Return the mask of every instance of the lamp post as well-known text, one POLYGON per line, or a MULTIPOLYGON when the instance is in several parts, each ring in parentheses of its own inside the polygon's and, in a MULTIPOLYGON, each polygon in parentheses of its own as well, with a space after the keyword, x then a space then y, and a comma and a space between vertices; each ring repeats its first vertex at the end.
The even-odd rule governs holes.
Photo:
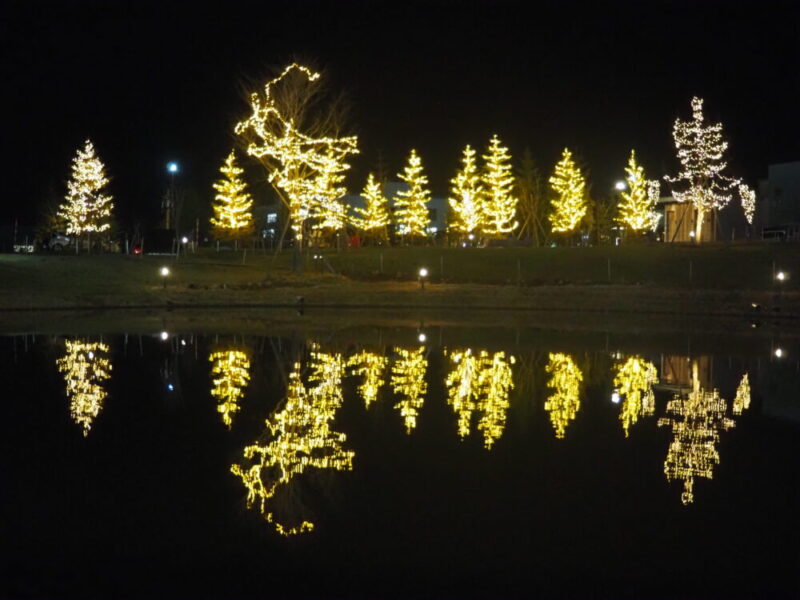
POLYGON ((176 161, 171 161, 165 166, 170 176, 170 187, 166 197, 162 205, 165 213, 165 229, 171 229, 172 221, 172 213, 174 209, 175 199, 175 176, 179 173, 180 169, 179 165, 176 161))
POLYGON ((170 273, 170 269, 166 266, 162 266, 159 272, 162 278, 163 288, 166 289, 167 281, 167 277, 168 277, 170 273))
POLYGON ((418 275, 418 279, 420 284, 420 287, 423 291, 425 286, 425 281, 428 275, 428 269, 424 267, 423 267, 419 269, 418 275))

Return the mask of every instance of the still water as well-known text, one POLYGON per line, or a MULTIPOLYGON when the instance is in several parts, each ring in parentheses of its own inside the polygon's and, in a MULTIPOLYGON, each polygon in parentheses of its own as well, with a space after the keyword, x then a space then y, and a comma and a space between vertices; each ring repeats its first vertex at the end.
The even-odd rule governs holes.
POLYGON ((441 596, 794 596, 799 592, 800 530, 800 368, 797 349, 768 340, 698 344, 685 336, 640 336, 617 343, 611 335, 582 338, 554 332, 476 333, 458 330, 370 328, 334 336, 292 333, 272 336, 155 332, 151 334, 27 335, 0 337, 0 372, 3 382, 2 595, 152 597, 441 596))

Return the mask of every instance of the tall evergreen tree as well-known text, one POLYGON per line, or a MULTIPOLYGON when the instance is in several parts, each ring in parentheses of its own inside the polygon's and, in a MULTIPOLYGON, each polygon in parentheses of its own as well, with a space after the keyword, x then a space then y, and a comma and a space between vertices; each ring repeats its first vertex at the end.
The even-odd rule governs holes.
POLYGON ((569 150, 565 148, 562 154, 562 158, 556 166, 554 174, 549 179, 552 188, 558 195, 551 200, 552 212, 549 217, 552 227, 552 231, 565 233, 574 231, 586 213, 585 180, 575 163, 569 150))
POLYGON ((514 179, 512 175, 511 157, 507 147, 503 147, 498 136, 494 135, 491 139, 487 154, 483 156, 485 163, 482 181, 485 189, 485 214, 484 233, 491 237, 501 237, 514 231, 519 224, 515 219, 517 203, 517 199, 513 194, 514 179))
POLYGON ((452 220, 451 227, 457 231, 466 234, 475 234, 480 230, 486 219, 484 193, 475 159, 476 153, 468 144, 463 151, 461 167, 451 181, 451 196, 448 201, 452 211, 452 220))
POLYGON ((425 236, 430 220, 428 206, 430 199, 430 193, 427 187, 429 179, 424 175, 421 160, 413 148, 403 172, 397 176, 408 185, 408 190, 398 192, 395 201, 395 216, 399 231, 402 235, 419 236, 425 236))

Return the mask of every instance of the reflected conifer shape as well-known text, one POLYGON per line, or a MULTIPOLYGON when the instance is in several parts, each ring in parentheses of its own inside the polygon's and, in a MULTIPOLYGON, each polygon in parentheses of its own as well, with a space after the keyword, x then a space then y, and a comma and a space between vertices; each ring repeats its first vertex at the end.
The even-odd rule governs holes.
POLYGON ((574 420, 580 407, 580 387, 583 377, 582 373, 570 356, 562 353, 549 353, 549 361, 546 367, 546 372, 553 375, 546 385, 555 391, 545 402, 544 408, 549 413, 557 438, 561 439, 565 437, 566 428, 570 421, 574 420))
POLYGON ((428 362, 425 352, 425 347, 421 346, 416 350, 408 350, 396 347, 394 351, 398 357, 392 368, 391 385, 393 391, 401 396, 401 400, 395 405, 403 418, 407 433, 410 434, 417 424, 417 416, 424 402, 424 397, 427 392, 427 385, 425 378, 428 362))
POLYGON ((653 385, 658 383, 658 377, 655 365, 638 356, 634 356, 627 359, 623 364, 619 365, 614 381, 614 385, 623 401, 620 415, 620 419, 625 433, 626 438, 629 434, 629 429, 641 417, 653 415, 655 410, 655 399, 653 389, 653 385))
POLYGON ((352 368, 352 373, 357 376, 363 376, 363 381, 358 387, 358 392, 364 402, 366 408, 376 401, 380 388, 385 384, 384 375, 389 361, 386 357, 372 352, 362 351, 348 358, 347 365, 352 368))
POLYGON ((696 360, 692 366, 693 390, 684 398, 677 394, 667 403, 666 412, 671 416, 659 418, 658 426, 671 426, 674 437, 669 447, 664 469, 668 481, 679 479, 683 481, 684 487, 681 497, 683 504, 688 504, 694 501, 693 487, 695 478, 712 479, 714 466, 719 464, 720 458, 717 449, 720 431, 734 427, 734 421, 726 416, 727 402, 721 398, 717 390, 708 392, 700 387, 696 360))
POLYGON ((101 342, 90 343, 79 340, 65 340, 65 355, 56 361, 57 368, 63 374, 66 385, 66 393, 70 401, 70 413, 73 420, 83 428, 83 435, 87 436, 93 422, 102 408, 107 392, 102 384, 109 379, 112 368, 111 362, 106 356, 109 352, 109 346, 101 342))
POLYGON ((240 408, 239 403, 249 382, 250 359, 244 351, 238 350, 227 350, 210 353, 209 360, 212 364, 211 373, 213 386, 210 393, 218 402, 217 410, 222 416, 223 423, 230 429, 232 424, 233 416, 240 408))
POLYGON ((476 408, 476 403, 479 392, 479 361, 470 349, 453 351, 448 353, 452 368, 445 378, 445 385, 448 391, 448 402, 457 416, 458 435, 463 439, 470 434, 472 414, 476 408))
POLYGON ((333 421, 343 401, 341 380, 344 374, 344 361, 341 354, 312 353, 308 388, 303 384, 300 373, 301 363, 295 363, 288 382, 286 400, 282 409, 267 419, 267 442, 251 444, 244 449, 244 457, 250 461, 249 466, 233 464, 230 471, 241 478, 248 491, 247 498, 248 507, 258 502, 261 512, 280 534, 288 536, 313 530, 314 524, 306 519, 293 526, 278 520, 270 501, 281 486, 289 486, 293 479, 310 469, 343 471, 352 469, 353 451, 345 450, 346 434, 332 430, 333 421))
POLYGON ((745 373, 742 378, 737 390, 735 398, 734 398, 732 410, 734 415, 741 415, 744 410, 748 409, 750 405, 751 395, 749 379, 748 373, 745 373))
POLYGON ((497 352, 490 356, 487 352, 483 351, 480 356, 481 368, 479 378, 480 399, 477 408, 483 413, 478 424, 478 430, 483 432, 484 438, 484 444, 487 450, 492 448, 494 442, 500 438, 505 428, 509 403, 509 393, 514 386, 511 366, 515 363, 514 355, 506 357, 505 352, 497 352))

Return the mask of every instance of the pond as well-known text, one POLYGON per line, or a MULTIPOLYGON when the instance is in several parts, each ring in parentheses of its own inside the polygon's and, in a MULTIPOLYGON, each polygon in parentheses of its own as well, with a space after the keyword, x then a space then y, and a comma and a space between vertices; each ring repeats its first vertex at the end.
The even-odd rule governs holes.
POLYGON ((794 341, 773 336, 727 338, 682 334, 581 335, 529 328, 372 326, 334 332, 287 330, 270 335, 185 329, 144 333, 25 334, 0 337, 0 366, 5 384, 3 413, 2 596, 224 597, 351 596, 385 597, 630 596, 793 596, 798 594, 800 433, 800 349, 794 341))

